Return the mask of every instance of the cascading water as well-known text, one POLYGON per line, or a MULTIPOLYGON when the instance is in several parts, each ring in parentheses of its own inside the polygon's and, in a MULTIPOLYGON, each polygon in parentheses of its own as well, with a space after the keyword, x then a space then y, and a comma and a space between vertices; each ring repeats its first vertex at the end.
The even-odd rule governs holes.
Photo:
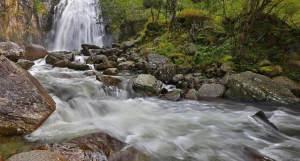
POLYGON ((60 0, 59 4, 55 8, 55 12, 54 19, 53 28, 50 34, 53 42, 50 43, 49 50, 56 51, 61 50, 66 51, 70 51, 75 49, 78 50, 81 48, 81 44, 91 44, 103 46, 102 37, 104 33, 103 25, 97 24, 97 15, 100 14, 100 9, 98 4, 98 0, 60 0))

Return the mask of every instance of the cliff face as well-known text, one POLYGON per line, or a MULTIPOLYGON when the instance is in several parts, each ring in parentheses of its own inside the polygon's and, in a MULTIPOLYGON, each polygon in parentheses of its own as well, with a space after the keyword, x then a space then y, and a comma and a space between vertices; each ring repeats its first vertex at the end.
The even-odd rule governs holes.
POLYGON ((0 41, 12 41, 17 43, 21 45, 25 45, 31 43, 41 43, 43 35, 51 29, 53 13, 54 13, 54 7, 58 0, 1 0, 0 5, 0 41))

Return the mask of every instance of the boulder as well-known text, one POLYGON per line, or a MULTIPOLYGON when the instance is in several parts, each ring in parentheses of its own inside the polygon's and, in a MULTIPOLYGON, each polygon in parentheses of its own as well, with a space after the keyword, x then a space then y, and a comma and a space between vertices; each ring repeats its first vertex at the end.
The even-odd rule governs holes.
POLYGON ((30 44, 32 45, 26 46, 24 56, 25 59, 33 61, 39 59, 44 58, 48 53, 45 48, 39 45, 34 44, 30 44))
POLYGON ((116 68, 110 68, 106 69, 104 72, 103 70, 103 74, 108 75, 115 75, 119 74, 119 70, 116 68))
POLYGON ((72 63, 68 60, 66 59, 62 59, 64 60, 58 60, 58 61, 54 63, 53 67, 58 67, 62 68, 67 67, 67 68, 71 66, 72 63))
POLYGON ((61 60, 67 60, 71 62, 74 61, 75 58, 74 53, 70 52, 62 51, 58 51, 56 52, 50 52, 46 58, 45 57, 46 64, 54 65, 57 62, 61 60))
POLYGON ((188 65, 177 65, 177 71, 176 69, 178 75, 179 74, 184 74, 192 72, 193 69, 192 66, 188 65))
POLYGON ((213 84, 203 84, 198 90, 198 94, 200 98, 213 98, 222 97, 226 91, 226 87, 224 85, 212 83, 213 84))
POLYGON ((21 49, 18 44, 11 42, 0 42, 0 55, 2 55, 9 59, 10 60, 16 62, 18 61, 18 59, 22 58, 24 53, 24 50, 21 49))
POLYGON ((184 98, 190 100, 198 100, 198 93, 196 89, 192 89, 188 90, 188 91, 185 96, 184 98))
POLYGON ((56 108, 55 103, 49 94, 45 90, 40 83, 25 70, 18 66, 14 63, 2 56, 0 56, 0 97, 0 135, 23 135, 28 134, 32 132, 40 126, 51 114, 56 108))
POLYGON ((154 72, 154 76, 161 81, 166 84, 168 84, 176 74, 176 65, 172 64, 166 64, 168 65, 164 65, 164 66, 159 68, 154 72))
POLYGON ((151 72, 152 72, 156 71, 159 67, 163 67, 166 64, 171 64, 169 63, 173 64, 172 60, 164 56, 163 56, 156 54, 150 54, 147 56, 147 60, 150 66, 151 72))
POLYGON ((106 134, 98 132, 100 133, 89 134, 89 135, 76 138, 72 139, 69 141, 64 143, 46 144, 41 146, 35 149, 48 150, 54 152, 60 156, 62 156, 72 161, 95 160, 103 161, 101 160, 110 161, 121 161, 122 159, 130 161, 143 161, 147 160, 146 155, 140 152, 132 147, 124 147, 128 145, 106 134))
POLYGON ((283 86, 288 89, 296 96, 300 97, 300 85, 294 81, 288 78, 289 77, 282 76, 279 76, 272 78, 273 81, 283 86))
POLYGON ((185 77, 184 76, 183 74, 176 74, 172 79, 172 83, 175 84, 176 84, 180 81, 183 81, 185 77))
POLYGON ((260 62, 258 64, 259 67, 270 66, 271 66, 271 64, 268 60, 264 59, 266 60, 263 60, 260 62))
POLYGON ((91 54, 89 50, 92 49, 101 49, 101 47, 94 45, 86 44, 82 44, 81 47, 82 47, 82 51, 83 55, 88 56, 92 55, 91 54))
POLYGON ((34 151, 25 152, 14 155, 7 159, 6 161, 67 161, 69 160, 61 155, 55 153, 48 150, 32 150, 34 151))
POLYGON ((135 65, 134 61, 127 61, 119 63, 117 68, 120 70, 129 70, 134 68, 135 66, 135 65))
POLYGON ((153 76, 149 74, 141 74, 134 80, 133 85, 133 87, 134 91, 151 96, 159 94, 162 88, 162 82, 158 80, 153 76))
POLYGON ((288 67, 290 71, 299 72, 300 72, 300 60, 289 60, 288 63, 288 67))
POLYGON ((122 81, 121 79, 111 76, 105 75, 98 75, 97 74, 96 79, 101 82, 106 86, 119 86, 122 81))
POLYGON ((182 91, 180 90, 175 90, 165 93, 161 96, 159 97, 162 99, 171 101, 175 102, 180 100, 182 97, 182 91))
POLYGON ((136 64, 136 68, 140 70, 142 70, 143 73, 146 74, 150 73, 151 71, 149 63, 147 61, 140 59, 136 64))
POLYGON ((107 56, 103 55, 91 55, 86 61, 87 64, 104 64, 108 65, 108 61, 109 63, 107 56))
POLYGON ((282 74, 283 70, 281 66, 275 65, 277 66, 265 66, 258 68, 259 73, 272 78, 273 77, 277 76, 281 74, 282 74))
POLYGON ((233 70, 231 67, 224 63, 223 63, 220 68, 220 71, 224 73, 226 73, 233 70))
POLYGON ((71 63, 70 66, 67 67, 70 69, 78 70, 82 71, 86 70, 90 70, 90 68, 87 64, 77 63, 71 63))
POLYGON ((61 60, 63 60, 53 55, 49 55, 51 54, 47 55, 47 57, 45 59, 46 64, 54 65, 55 63, 61 60))
POLYGON ((125 41, 122 46, 123 51, 124 50, 128 50, 126 49, 133 47, 135 43, 135 41, 133 40, 129 41, 125 41))
POLYGON ((226 97, 233 99, 251 100, 266 101, 272 101, 272 102, 288 104, 289 103, 299 103, 299 98, 295 97, 291 91, 283 86, 280 85, 268 77, 248 71, 238 74, 234 74, 230 75, 228 74, 223 77, 221 81, 223 85, 225 85, 228 89, 225 94, 226 97))
POLYGON ((269 120, 266 116, 264 112, 262 111, 257 112, 256 114, 252 115, 253 118, 259 122, 272 128, 276 130, 277 132, 278 130, 278 128, 271 122, 269 120))
POLYGON ((30 69, 35 63, 32 61, 23 59, 19 59, 17 63, 19 66, 26 70, 30 69))

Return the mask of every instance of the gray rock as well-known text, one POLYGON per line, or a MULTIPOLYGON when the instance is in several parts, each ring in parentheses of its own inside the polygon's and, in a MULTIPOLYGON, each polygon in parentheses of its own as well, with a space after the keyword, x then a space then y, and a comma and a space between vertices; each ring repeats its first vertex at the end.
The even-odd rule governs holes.
POLYGON ((92 55, 86 60, 86 64, 104 64, 108 66, 109 63, 107 62, 109 62, 107 56, 103 55, 92 55))
POLYGON ((87 64, 77 63, 71 63, 69 67, 67 68, 71 69, 83 71, 86 70, 90 70, 90 68, 87 64))
POLYGON ((198 89, 198 93, 200 98, 213 98, 222 97, 224 94, 226 90, 226 87, 224 85, 218 84, 212 83, 214 84, 204 84, 198 89))
POLYGON ((51 114, 56 108, 55 103, 49 94, 45 90, 40 83, 25 70, 15 64, 6 58, 0 55, 0 89, 1 87, 0 94, 0 135, 23 135, 28 134, 32 132, 40 126, 51 114))
POLYGON ((158 68, 162 67, 167 64, 173 64, 172 60, 164 56, 163 56, 156 54, 149 54, 147 57, 147 61, 148 61, 150 66, 151 72, 155 72, 158 68))
POLYGON ((159 94, 162 88, 162 82, 158 80, 153 76, 149 74, 141 74, 134 80, 133 85, 133 87, 134 91, 151 96, 159 94))
POLYGON ((73 61, 75 57, 74 54, 75 53, 63 51, 58 51, 56 52, 50 52, 45 59, 47 65, 48 64, 53 65, 59 61, 62 60, 67 60, 71 62, 73 61))
POLYGON ((166 84, 168 84, 176 74, 176 65, 172 64, 166 64, 168 65, 164 65, 164 66, 159 68, 154 72, 154 76, 161 81, 166 84))
POLYGON ((117 68, 120 70, 129 70, 134 68, 135 66, 135 65, 134 61, 127 61, 119 63, 117 68))
POLYGON ((32 150, 34 151, 25 152, 14 155, 7 159, 6 161, 68 161, 68 159, 62 156, 48 150, 32 150))
POLYGON ((288 89, 296 96, 300 97, 300 85, 294 81, 288 78, 289 77, 282 76, 279 76, 272 78, 273 81, 283 86, 288 89))
POLYGON ((238 74, 226 75, 222 78, 221 82, 222 82, 223 86, 224 84, 228 89, 225 94, 226 97, 233 99, 251 100, 266 101, 270 101, 278 103, 282 103, 286 104, 291 103, 299 103, 299 98, 295 97, 291 91, 283 86, 279 85, 279 84, 274 82, 273 80, 268 77, 258 74, 253 73, 249 71, 238 74))
POLYGON ((106 69, 104 72, 103 70, 103 74, 108 75, 115 75, 119 74, 119 70, 116 68, 110 68, 106 69))
POLYGON ((190 73, 192 70, 193 69, 192 66, 188 65, 177 65, 177 74, 183 74, 190 73))
POLYGON ((184 76, 183 74, 176 74, 172 79, 172 83, 176 84, 177 83, 180 81, 183 81, 185 77, 184 76))
POLYGON ((180 100, 182 97, 182 91, 180 90, 175 90, 168 92, 164 94, 161 96, 159 97, 162 99, 171 101, 175 102, 180 100))
POLYGON ((189 89, 184 98, 190 100, 198 100, 198 93, 196 89, 189 89))
POLYGON ((21 49, 18 44, 11 42, 0 42, 0 55, 2 55, 11 60, 12 61, 17 62, 18 60, 18 59, 22 58, 24 54, 24 50, 21 49))
POLYGON ((224 63, 223 63, 220 68, 221 72, 226 73, 233 70, 232 69, 232 68, 224 63))
POLYGON ((144 74, 147 74, 151 72, 150 65, 147 61, 140 59, 138 63, 136 63, 136 68, 143 71, 144 74))
POLYGON ((135 43, 135 41, 133 40, 129 41, 125 41, 122 46, 123 51, 124 50, 128 50, 126 49, 133 47, 135 43))
POLYGON ((24 56, 25 59, 33 61, 39 59, 44 58, 48 53, 44 47, 36 44, 30 44, 32 45, 26 46, 24 56))
POLYGON ((35 63, 32 61, 23 59, 19 59, 17 63, 19 66, 26 70, 30 69, 35 63))

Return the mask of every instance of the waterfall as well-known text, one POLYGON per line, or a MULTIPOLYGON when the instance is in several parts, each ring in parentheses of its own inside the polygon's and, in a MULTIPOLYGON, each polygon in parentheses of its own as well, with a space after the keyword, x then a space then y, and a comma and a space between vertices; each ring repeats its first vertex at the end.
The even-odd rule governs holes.
POLYGON ((103 25, 97 24, 97 16, 100 12, 98 0, 60 0, 59 4, 55 8, 55 12, 53 25, 52 30, 50 34, 51 40, 49 47, 48 45, 49 50, 56 51, 60 50, 69 51, 76 49, 77 50, 81 49, 81 44, 94 44, 99 46, 103 46, 102 37, 104 34, 104 29, 103 25))

